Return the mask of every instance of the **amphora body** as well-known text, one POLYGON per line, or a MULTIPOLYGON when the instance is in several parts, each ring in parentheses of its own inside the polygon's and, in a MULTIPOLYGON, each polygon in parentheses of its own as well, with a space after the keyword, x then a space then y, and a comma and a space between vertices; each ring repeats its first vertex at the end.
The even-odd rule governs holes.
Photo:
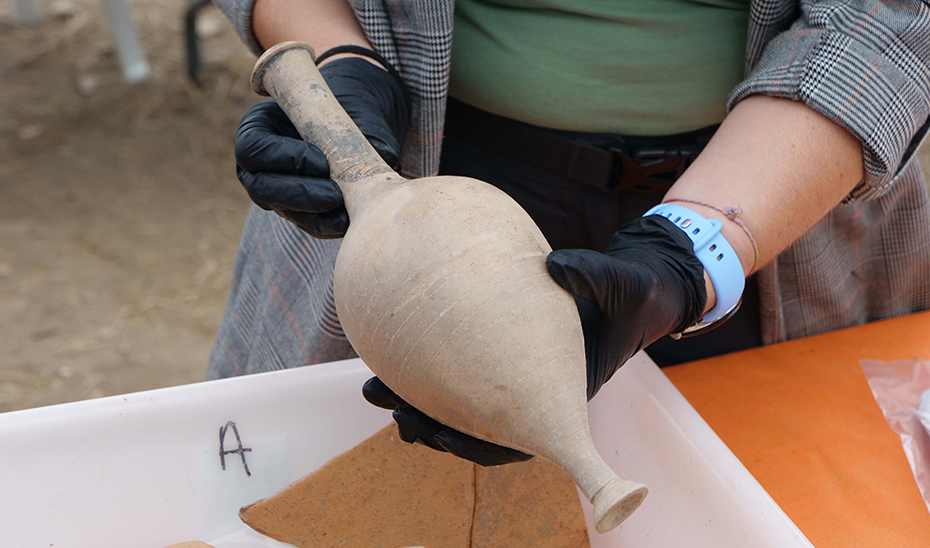
POLYGON ((648 490, 641 484, 620 479, 596 452, 588 427, 584 342, 574 298, 555 283, 546 270, 545 260, 551 248, 529 215, 505 193, 479 180, 457 177, 435 177, 407 180, 392 171, 369 145, 333 97, 316 68, 309 45, 291 42, 277 45, 262 56, 253 74, 253 90, 274 96, 305 139, 322 149, 330 162, 331 174, 343 192, 351 223, 335 263, 334 294, 338 315, 347 337, 364 362, 399 396, 438 421, 473 436, 546 458, 564 468, 594 505, 596 526, 601 533, 618 525, 641 503, 648 490))

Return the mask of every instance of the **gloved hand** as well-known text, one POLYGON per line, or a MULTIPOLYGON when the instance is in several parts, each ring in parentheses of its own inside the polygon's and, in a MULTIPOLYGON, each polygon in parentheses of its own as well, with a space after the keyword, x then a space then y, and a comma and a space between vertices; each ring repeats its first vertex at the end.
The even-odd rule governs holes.
MULTIPOLYGON (((603 253, 586 250, 562 250, 551 253, 547 259, 547 270, 561 286, 575 295, 584 334, 587 366, 587 394, 589 401, 607 380, 634 354, 664 335, 681 331, 702 317, 707 298, 702 265, 694 254, 691 240, 671 222, 659 215, 633 220, 615 233, 607 250, 603 253)), ((401 439, 410 443, 418 442, 440 451, 445 451, 485 466, 524 461, 533 456, 483 441, 442 425, 408 404, 374 376, 363 386, 363 395, 373 405, 394 410, 393 418, 397 422, 401 439)))
MULTIPOLYGON (((238 178, 255 204, 266 210, 272 210, 316 238, 340 238, 346 233, 349 221, 340 189, 330 178, 328 161, 320 150, 302 139, 282 109, 272 100, 256 104, 243 115, 235 137, 235 151, 238 178)), ((396 168, 407 123, 408 109, 400 83, 386 71, 361 58, 352 57, 334 60, 323 66, 320 71, 334 95, 375 149, 389 165, 396 168)))
POLYGON ((680 332, 702 318, 707 299, 703 266, 694 254, 692 242, 684 232, 664 217, 655 215, 637 219, 625 225, 613 235, 610 245, 603 254, 588 250, 561 250, 551 253, 547 259, 547 269, 556 282, 576 296, 584 334, 587 366, 587 394, 589 401, 621 366, 637 352, 667 334, 680 332))
POLYGON ((363 396, 373 405, 386 409, 393 409, 393 417, 398 426, 399 435, 402 440, 409 443, 418 442, 440 452, 448 452, 454 455, 471 461, 483 466, 492 466, 529 460, 534 456, 513 449, 483 441, 448 427, 429 417, 410 405, 390 389, 377 377, 372 377, 363 386, 363 396))

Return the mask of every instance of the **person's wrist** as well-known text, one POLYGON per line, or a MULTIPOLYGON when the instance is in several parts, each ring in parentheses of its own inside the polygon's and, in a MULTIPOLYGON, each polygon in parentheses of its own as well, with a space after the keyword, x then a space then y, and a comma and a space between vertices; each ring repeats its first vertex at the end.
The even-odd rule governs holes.
POLYGON ((690 208, 674 203, 664 202, 649 210, 643 217, 660 219, 691 240, 694 255, 698 258, 703 266, 704 281, 708 294, 712 294, 714 298, 708 298, 701 316, 697 321, 681 330, 673 332, 673 338, 689 335, 695 335, 711 329, 731 317, 739 308, 745 283, 745 277, 739 256, 722 233, 724 225, 720 220, 706 218, 690 208))
POLYGON ((686 206, 707 219, 716 219, 722 223, 721 233, 728 241, 736 253, 738 257, 744 273, 744 277, 747 277, 754 271, 753 266, 755 252, 752 243, 749 239, 746 234, 733 220, 729 219, 719 211, 705 205, 688 201, 686 206))

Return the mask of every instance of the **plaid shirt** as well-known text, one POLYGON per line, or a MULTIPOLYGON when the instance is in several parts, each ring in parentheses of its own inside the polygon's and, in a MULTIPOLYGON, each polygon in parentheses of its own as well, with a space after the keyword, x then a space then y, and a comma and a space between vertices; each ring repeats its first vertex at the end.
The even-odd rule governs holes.
MULTIPOLYGON (((915 152, 927 133, 930 102, 930 6, 924 0, 752 0, 746 52, 746 79, 732 92, 727 107, 754 93, 799 100, 846 128, 861 141, 866 176, 842 203, 758 274, 763 342, 767 344, 930 308, 930 202, 915 152)), ((336 317, 332 291, 332 273, 339 240, 314 240, 274 214, 253 207, 244 231, 233 274, 231 294, 209 367, 210 378, 221 377, 355 357, 336 317)), ((353 7, 372 45, 402 72, 413 97, 410 125, 402 153, 402 170, 407 177, 427 176, 437 173, 450 69, 454 0, 352 0, 353 7)), ((233 22, 242 39, 258 54, 262 50, 251 31, 252 0, 214 0, 233 22)))

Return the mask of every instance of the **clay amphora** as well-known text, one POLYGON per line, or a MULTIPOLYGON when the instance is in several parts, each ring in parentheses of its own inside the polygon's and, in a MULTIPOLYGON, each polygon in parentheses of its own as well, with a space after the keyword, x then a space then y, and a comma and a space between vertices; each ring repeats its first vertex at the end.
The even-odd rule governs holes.
POLYGON ((481 181, 459 177, 431 177, 408 180, 395 173, 381 159, 337 102, 315 66, 312 49, 306 44, 288 41, 271 48, 259 59, 252 76, 252 89, 275 98, 304 138, 323 150, 343 194, 351 223, 337 257, 334 282, 335 305, 346 336, 363 361, 397 394, 434 419, 478 438, 541 456, 565 469, 593 505, 597 531, 606 532, 620 523, 640 505, 648 490, 644 485, 620 479, 599 456, 592 442, 587 417, 585 355, 580 321, 573 297, 555 283, 546 270, 545 259, 551 248, 527 213, 505 193, 481 181))

